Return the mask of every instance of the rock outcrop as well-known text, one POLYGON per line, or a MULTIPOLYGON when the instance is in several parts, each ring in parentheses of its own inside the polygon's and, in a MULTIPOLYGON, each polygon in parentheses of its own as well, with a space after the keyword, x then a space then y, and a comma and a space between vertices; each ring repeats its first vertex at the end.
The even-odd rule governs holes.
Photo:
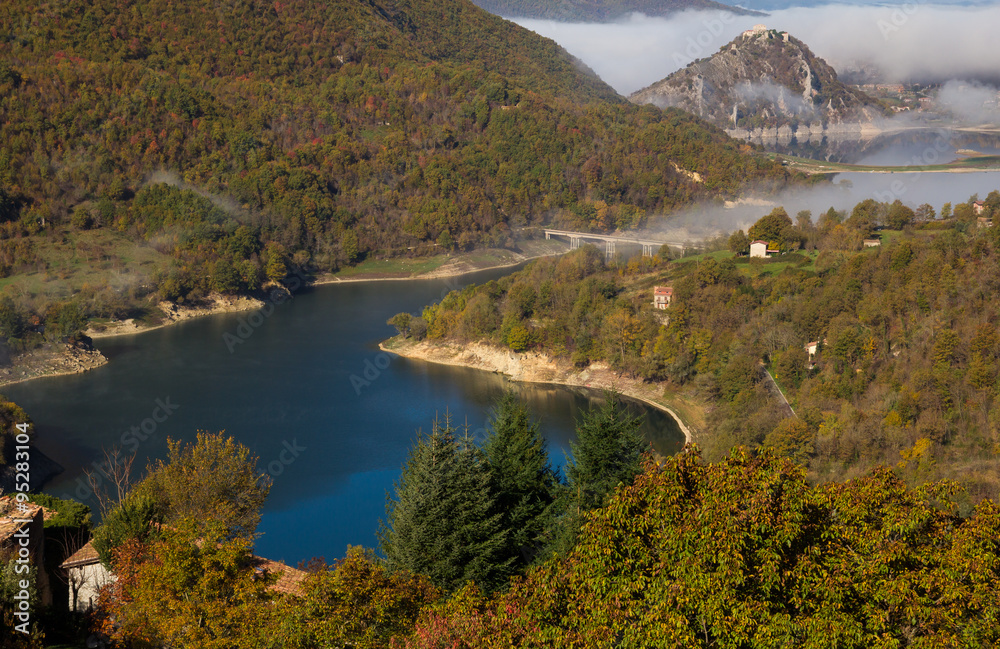
POLYGON ((830 132, 865 131, 871 129, 890 113, 881 103, 859 90, 841 83, 832 67, 811 52, 805 44, 788 34, 759 25, 742 34, 709 58, 696 61, 656 83, 631 95, 630 100, 636 103, 650 103, 663 107, 674 106, 693 113, 728 131, 731 135, 748 139, 812 139, 830 132))

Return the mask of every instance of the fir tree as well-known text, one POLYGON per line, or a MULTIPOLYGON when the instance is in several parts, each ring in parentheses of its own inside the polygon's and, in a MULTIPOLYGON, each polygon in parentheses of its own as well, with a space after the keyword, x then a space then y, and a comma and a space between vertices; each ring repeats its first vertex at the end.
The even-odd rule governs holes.
POLYGON ((430 434, 418 440, 395 487, 396 496, 387 502, 387 519, 379 533, 381 548, 392 570, 405 570, 426 576, 441 590, 453 591, 471 580, 486 591, 502 586, 510 570, 511 559, 504 556, 508 541, 490 486, 490 477, 481 452, 465 437, 458 439, 447 417, 442 425, 436 420, 430 434))
POLYGON ((571 442, 572 459, 567 467, 568 485, 563 489, 558 502, 553 508, 553 519, 548 531, 546 553, 566 554, 574 545, 586 512, 602 507, 619 484, 629 485, 642 470, 641 457, 647 445, 639 433, 642 416, 632 416, 620 401, 617 391, 606 391, 603 405, 582 415, 576 425, 577 442, 571 442))
POLYGON ((530 420, 527 407, 509 390, 498 401, 492 413, 490 425, 491 432, 482 448, 490 471, 491 484, 504 527, 508 532, 508 556, 512 559, 511 570, 519 571, 526 567, 538 551, 539 537, 545 526, 546 512, 553 501, 553 494, 557 481, 549 463, 545 441, 540 432, 538 423, 530 420))

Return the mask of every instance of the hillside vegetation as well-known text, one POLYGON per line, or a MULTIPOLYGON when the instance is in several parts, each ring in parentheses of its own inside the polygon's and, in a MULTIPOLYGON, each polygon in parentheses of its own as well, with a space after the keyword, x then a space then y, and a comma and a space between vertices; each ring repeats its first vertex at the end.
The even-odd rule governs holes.
MULTIPOLYGON (((751 238, 790 252, 769 260, 736 257, 728 251, 673 261, 657 258, 606 265, 597 249, 583 249, 557 260, 542 260, 509 277, 448 294, 440 303, 426 307, 410 330, 431 340, 482 340, 517 351, 540 350, 584 366, 600 360, 631 376, 666 382, 668 391, 691 390, 711 405, 704 430, 697 438, 710 459, 720 458, 736 445, 765 446, 808 466, 815 480, 846 479, 879 464, 895 466, 914 484, 937 478, 954 478, 969 486, 970 503, 996 495, 1000 484, 997 456, 1000 450, 1000 314, 994 300, 1000 268, 1000 239, 995 228, 976 228, 969 202, 955 207, 961 218, 913 227, 914 212, 901 204, 887 205, 870 200, 860 203, 849 216, 829 210, 815 224, 806 212, 794 223, 780 208, 760 219, 747 235, 740 232, 720 245, 744 253, 751 238), (665 312, 651 306, 653 285, 673 286, 673 302, 665 312), (885 233, 879 248, 858 250, 879 224, 904 229, 885 233), (769 369, 792 406, 788 409, 765 372, 769 369), (805 346, 817 342, 817 353, 811 361, 805 346)), ((1000 205, 1000 192, 990 195, 1000 205)))
POLYGON ((268 281, 279 281, 291 270, 307 273, 335 270, 365 259, 428 254, 484 246, 513 246, 517 227, 558 218, 581 227, 632 228, 697 198, 738 193, 745 182, 774 185, 789 179, 781 164, 753 157, 718 131, 683 113, 631 106, 552 42, 459 0, 288 2, 187 0, 170 4, 145 0, 49 3, 14 0, 0 5, 0 272, 0 287, 16 284, 17 325, 0 329, 15 351, 42 332, 66 334, 49 323, 48 303, 61 299, 83 317, 125 318, 158 299, 197 299, 210 291, 252 292, 268 281), (704 181, 698 183, 677 169, 696 171, 704 181))

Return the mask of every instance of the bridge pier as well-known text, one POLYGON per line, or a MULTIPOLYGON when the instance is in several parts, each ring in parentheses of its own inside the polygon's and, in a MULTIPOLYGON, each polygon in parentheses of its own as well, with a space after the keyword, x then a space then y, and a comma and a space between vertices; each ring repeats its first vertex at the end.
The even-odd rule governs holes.
POLYGON ((643 253, 642 253, 644 257, 653 257, 653 244, 643 244, 643 253))
POLYGON ((547 240, 551 239, 551 233, 547 231, 545 233, 545 239, 547 240))
POLYGON ((615 241, 610 239, 606 240, 606 260, 611 261, 615 253, 615 241))
POLYGON ((570 241, 571 249, 572 250, 578 249, 580 246, 581 238, 577 237, 570 237, 570 241))

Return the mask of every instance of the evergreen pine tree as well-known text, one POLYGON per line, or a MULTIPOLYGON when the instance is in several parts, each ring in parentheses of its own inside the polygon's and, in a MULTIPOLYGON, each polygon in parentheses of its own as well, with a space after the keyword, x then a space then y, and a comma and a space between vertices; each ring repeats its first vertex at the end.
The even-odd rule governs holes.
POLYGON ((520 572, 531 562, 539 548, 539 538, 545 526, 547 509, 553 503, 553 494, 557 481, 549 462, 545 441, 540 432, 538 423, 530 420, 527 407, 509 390, 498 401, 491 415, 490 434, 483 447, 491 478, 491 484, 504 527, 508 532, 508 553, 513 571, 520 572))
POLYGON ((379 533, 381 548, 392 570, 406 570, 425 575, 439 588, 451 592, 471 580, 487 592, 504 585, 512 561, 505 555, 507 540, 490 486, 490 476, 481 453, 466 437, 456 440, 455 431, 447 417, 443 425, 435 420, 431 433, 419 440, 410 455, 399 481, 395 486, 396 497, 387 502, 387 519, 379 533))
POLYGON ((632 416, 620 401, 617 391, 606 391, 603 405, 582 415, 576 425, 577 441, 571 444, 572 457, 567 467, 567 485, 559 495, 546 536, 546 554, 552 553, 565 554, 574 546, 585 512, 604 506, 607 499, 619 484, 631 484, 637 474, 642 472, 641 457, 647 445, 639 433, 642 415, 632 416))

